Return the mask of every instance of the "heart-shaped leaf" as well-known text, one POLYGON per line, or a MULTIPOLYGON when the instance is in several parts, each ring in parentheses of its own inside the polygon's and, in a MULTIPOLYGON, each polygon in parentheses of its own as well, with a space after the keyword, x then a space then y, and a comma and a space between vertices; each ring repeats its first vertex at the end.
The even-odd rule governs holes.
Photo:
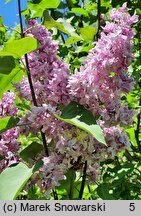
POLYGON ((91 135, 97 140, 101 143, 106 145, 105 139, 103 134, 102 130, 99 125, 96 124, 96 121, 92 113, 84 108, 83 106, 78 104, 79 103, 74 102, 70 102, 70 104, 63 109, 61 116, 55 115, 54 116, 59 119, 65 122, 73 125, 85 131, 91 135))

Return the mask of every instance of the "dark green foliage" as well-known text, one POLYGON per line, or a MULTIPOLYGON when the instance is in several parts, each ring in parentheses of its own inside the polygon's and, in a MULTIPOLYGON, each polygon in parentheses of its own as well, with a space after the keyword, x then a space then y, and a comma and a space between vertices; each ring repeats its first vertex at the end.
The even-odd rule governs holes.
POLYGON ((32 159, 34 160, 39 153, 41 153, 42 149, 43 151, 43 147, 42 145, 35 142, 32 143, 25 148, 20 152, 20 156, 23 160, 28 162, 31 158, 32 159))
POLYGON ((11 56, 0 56, 0 73, 3 74, 8 74, 15 68, 16 64, 15 63, 15 59, 11 56))

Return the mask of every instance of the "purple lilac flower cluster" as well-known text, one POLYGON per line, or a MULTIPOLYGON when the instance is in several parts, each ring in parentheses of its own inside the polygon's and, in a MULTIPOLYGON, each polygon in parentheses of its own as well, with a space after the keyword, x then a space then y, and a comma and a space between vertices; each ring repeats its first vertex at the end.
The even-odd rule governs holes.
MULTIPOLYGON (((18 141, 19 133, 17 128, 14 128, 10 129, 0 135, 0 158, 1 156, 0 163, 0 173, 8 166, 9 166, 19 161, 19 159, 17 155, 17 152, 19 148, 20 143, 18 141)), ((15 94, 12 92, 5 92, 3 95, 2 99, 0 102, 0 118, 2 118, 8 116, 17 116, 18 112, 18 110, 16 107, 14 102, 15 98, 15 94)))
MULTIPOLYGON (((29 28, 30 29, 26 32, 26 36, 30 36, 35 38, 38 40, 39 44, 39 48, 33 52, 29 53, 28 56, 29 66, 34 85, 34 88, 37 100, 39 106, 42 106, 42 104, 49 104, 53 106, 55 106, 58 104, 62 104, 66 105, 67 104, 69 100, 69 96, 67 88, 66 88, 69 76, 70 75, 69 66, 62 61, 56 57, 58 46, 57 42, 52 40, 51 35, 51 33, 47 30, 45 26, 37 25, 37 22, 34 20, 29 20, 27 28, 29 28)), ((20 93, 20 97, 32 100, 31 99, 30 91, 28 83, 27 78, 23 77, 22 82, 15 85, 17 89, 20 93)))
MULTIPOLYGON (((90 181, 95 181, 98 176, 99 170, 99 162, 109 158, 113 158, 121 149, 130 148, 130 142, 124 130, 120 130, 120 126, 126 126, 130 125, 132 121, 132 116, 136 113, 132 110, 129 110, 127 106, 122 105, 120 99, 123 94, 126 94, 132 90, 134 83, 132 77, 128 75, 127 70, 133 58, 131 50, 132 46, 132 41, 135 33, 130 26, 137 21, 138 17, 136 15, 130 16, 127 12, 128 10, 126 2, 121 8, 112 10, 110 14, 110 22, 106 22, 99 40, 89 54, 86 60, 81 67, 79 72, 76 70, 74 75, 70 76, 69 66, 56 57, 58 47, 56 42, 51 39, 51 34, 44 26, 40 25, 34 20, 29 20, 28 25, 27 36, 35 37, 39 42, 39 48, 33 52, 28 54, 30 70, 37 100, 39 107, 34 107, 21 119, 20 123, 27 125, 20 130, 26 134, 30 132, 36 134, 41 127, 46 136, 48 144, 52 143, 49 147, 49 157, 44 157, 44 166, 40 169, 37 181, 40 186, 43 190, 53 188, 59 184, 59 180, 64 179, 64 175, 71 166, 78 171, 82 172, 84 163, 87 159, 87 176, 90 181), (76 101, 92 112, 94 116, 98 118, 97 122, 101 127, 103 131, 107 145, 106 147, 100 143, 90 135, 83 131, 54 118, 51 113, 60 115, 61 111, 57 107, 61 104, 66 105, 71 101, 76 101)), ((19 92, 20 97, 32 101, 30 91, 27 79, 23 77, 22 82, 16 84, 16 88, 19 92)))
POLYGON ((120 100, 121 95, 130 92, 133 88, 134 83, 133 78, 126 73, 129 65, 133 59, 133 56, 131 51, 132 43, 133 38, 135 34, 130 25, 137 22, 138 15, 131 16, 125 12, 128 10, 126 3, 120 8, 118 9, 113 9, 110 13, 110 18, 112 22, 106 22, 106 26, 104 27, 102 32, 100 38, 96 44, 96 46, 92 49, 85 62, 80 68, 80 72, 76 71, 75 75, 69 79, 70 95, 72 96, 72 100, 75 100, 84 106, 92 112, 96 117, 96 115, 101 116, 101 120, 104 121, 104 126, 108 127, 111 125, 118 124, 122 126, 130 125, 132 117, 135 113, 126 106, 122 106, 120 100))

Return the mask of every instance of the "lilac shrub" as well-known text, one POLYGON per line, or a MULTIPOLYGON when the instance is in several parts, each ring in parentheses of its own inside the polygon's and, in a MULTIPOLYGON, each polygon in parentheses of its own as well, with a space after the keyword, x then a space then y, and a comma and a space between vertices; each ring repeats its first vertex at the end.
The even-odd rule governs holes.
MULTIPOLYGON (((20 132, 26 134, 32 133, 36 135, 41 130, 45 133, 49 150, 49 158, 45 154, 43 159, 44 165, 39 171, 36 177, 36 181, 43 191, 48 191, 58 186, 61 179, 65 179, 66 172, 71 168, 82 173, 85 161, 87 161, 87 177, 90 182, 94 181, 99 177, 100 162, 117 155, 119 151, 126 149, 130 149, 130 142, 125 131, 120 129, 121 126, 128 127, 132 122, 132 118, 135 113, 133 110, 129 110, 127 106, 121 103, 121 97, 125 94, 129 93, 133 88, 134 84, 134 80, 128 73, 128 67, 131 63, 133 59, 133 55, 131 49, 135 33, 131 27, 138 19, 137 15, 130 16, 127 12, 128 10, 126 2, 120 9, 113 9, 110 13, 110 19, 103 28, 99 39, 95 46, 90 52, 86 60, 81 66, 80 71, 76 70, 74 74, 70 75, 69 65, 65 64, 62 60, 56 57, 58 53, 58 46, 57 42, 52 40, 51 34, 44 26, 40 25, 34 20, 29 20, 26 33, 26 36, 35 37, 39 43, 39 48, 28 54, 29 66, 38 105, 38 107, 34 107, 19 121, 26 126, 20 128, 20 132), (83 131, 73 126, 54 118, 52 114, 61 115, 60 105, 66 106, 70 101, 75 101, 84 106, 87 110, 91 111, 97 120, 97 124, 102 128, 105 138, 107 146, 103 145, 90 135, 83 131)), ((20 83, 15 84, 16 89, 19 93, 19 97, 32 101, 30 90, 27 78, 24 77, 20 83)))

